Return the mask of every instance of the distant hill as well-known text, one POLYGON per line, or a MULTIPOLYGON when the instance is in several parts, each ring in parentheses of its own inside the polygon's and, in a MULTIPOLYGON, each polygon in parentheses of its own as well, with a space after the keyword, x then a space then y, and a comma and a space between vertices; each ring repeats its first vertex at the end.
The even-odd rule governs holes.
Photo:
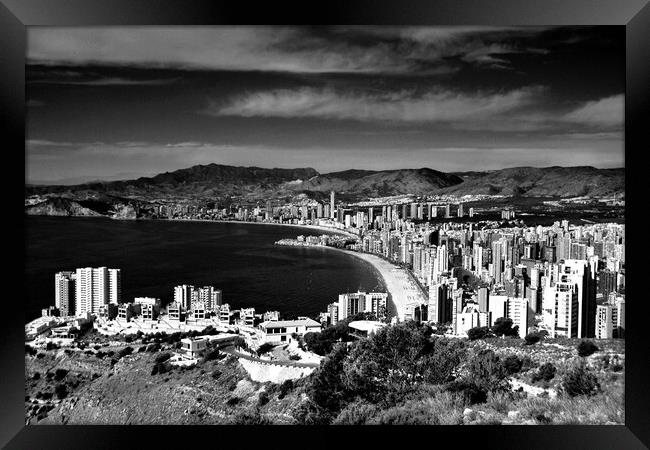
POLYGON ((442 193, 461 195, 471 194, 514 195, 534 197, 550 196, 555 197, 572 197, 583 196, 600 197, 624 193, 625 185, 624 178, 625 172, 624 168, 608 169, 599 169, 589 166, 562 167, 557 166, 543 168, 525 167, 519 167, 483 172, 467 172, 454 174, 464 179, 462 183, 441 190, 442 193))
POLYGON ((423 195, 448 194, 457 196, 479 194, 533 197, 571 197, 584 196, 599 197, 624 194, 624 169, 598 169, 591 167, 548 167, 544 168, 522 167, 480 172, 445 173, 428 168, 374 171, 366 170, 351 170, 322 174, 311 168, 287 169, 231 166, 208 164, 131 180, 53 186, 25 185, 26 209, 27 214, 64 215, 90 215, 94 212, 103 215, 136 217, 147 216, 152 203, 161 200, 227 200, 233 197, 253 201, 272 199, 312 198, 324 200, 330 190, 335 190, 341 199, 356 200, 405 194, 423 195))

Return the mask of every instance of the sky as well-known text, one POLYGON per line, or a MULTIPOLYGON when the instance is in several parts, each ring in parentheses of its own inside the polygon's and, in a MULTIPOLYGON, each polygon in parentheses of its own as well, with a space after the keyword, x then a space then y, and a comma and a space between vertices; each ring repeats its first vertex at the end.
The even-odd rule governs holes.
POLYGON ((71 184, 94 180, 131 179, 203 164, 290 168, 311 167, 322 173, 353 169, 381 170, 426 167, 446 172, 489 170, 521 166, 565 166, 624 167, 624 27, 389 27, 385 26, 325 27, 176 27, 28 27, 26 103, 27 115, 26 182, 71 184))

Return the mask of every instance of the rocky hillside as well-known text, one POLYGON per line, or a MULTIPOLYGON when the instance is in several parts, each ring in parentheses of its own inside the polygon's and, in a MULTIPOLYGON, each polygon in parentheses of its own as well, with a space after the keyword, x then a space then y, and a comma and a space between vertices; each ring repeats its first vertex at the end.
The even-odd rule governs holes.
POLYGON ((624 169, 598 169, 588 166, 566 167, 553 166, 545 168, 521 167, 482 172, 468 172, 455 174, 462 178, 463 182, 440 190, 445 193, 461 195, 472 194, 507 195, 516 195, 534 197, 573 197, 584 196, 599 197, 624 194, 625 188, 624 169))
POLYGON ((147 217, 154 208, 154 203, 159 200, 216 202, 227 203, 234 198, 255 202, 273 199, 315 199, 327 202, 329 191, 336 190, 339 200, 358 201, 372 198, 406 194, 423 195, 448 194, 460 196, 480 194, 528 197, 574 197, 583 196, 600 197, 624 194, 624 169, 598 169, 591 167, 552 167, 542 168, 522 167, 482 172, 446 173, 427 168, 376 171, 354 170, 321 174, 311 168, 285 169, 268 169, 256 167, 239 167, 211 164, 197 166, 133 180, 82 184, 69 186, 44 186, 26 185, 25 190, 25 210, 27 214, 54 215, 102 215, 118 218, 147 217))

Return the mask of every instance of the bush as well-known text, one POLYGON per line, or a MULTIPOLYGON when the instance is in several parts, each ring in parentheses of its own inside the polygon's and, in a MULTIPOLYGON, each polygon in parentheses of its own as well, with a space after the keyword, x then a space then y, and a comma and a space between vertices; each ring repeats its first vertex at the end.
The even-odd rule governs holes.
POLYGON ((161 345, 159 343, 155 343, 153 344, 149 344, 147 347, 147 352, 156 352, 160 350, 161 349, 161 345))
POLYGON ((600 349, 590 340, 582 340, 577 346, 578 355, 581 357, 586 357, 591 355, 600 349))
POLYGON ((219 350, 215 348, 216 349, 209 350, 204 356, 204 361, 210 361, 218 359, 220 354, 219 350))
POLYGON ((41 376, 40 372, 35 372, 32 378, 34 380, 39 380, 41 376))
POLYGON ((146 351, 147 347, 148 346, 144 345, 138 348, 138 353, 141 353, 146 351))
POLYGON ((117 358, 119 359, 125 356, 132 354, 133 350, 133 348, 129 346, 127 346, 119 351, 117 354, 117 358))
POLYGON ((519 373, 522 367, 523 363, 521 359, 515 355, 510 355, 504 359, 503 363, 506 370, 510 375, 517 373, 519 373))
POLYGON ((233 407, 240 403, 241 399, 238 397, 230 397, 226 402, 227 405, 231 407, 233 407))
POLYGON ((61 381, 67 375, 69 371, 64 369, 56 369, 54 377, 55 381, 61 381))
POLYGON ((568 372, 563 378, 562 383, 562 388, 565 393, 572 397, 583 395, 588 396, 594 395, 600 391, 600 386, 596 376, 584 368, 582 367, 577 367, 568 372))
POLYGON ((25 353, 30 354, 28 355, 33 356, 37 354, 37 350, 29 345, 25 345, 25 353))
POLYGON ((279 392, 278 399, 283 399, 287 394, 293 390, 294 386, 293 380, 289 379, 283 382, 280 386, 279 392))
POLYGON ((163 363, 157 363, 153 366, 152 370, 151 375, 161 374, 165 373, 169 371, 169 368, 167 364, 163 363))
POLYGON ((156 356, 155 361, 157 363, 162 363, 166 361, 171 358, 171 354, 167 353, 161 353, 160 355, 156 356))
POLYGON ((299 355, 295 354, 291 354, 293 355, 290 355, 289 359, 292 360, 297 361, 302 359, 299 355))
POLYGON ((529 333, 524 337, 525 343, 525 345, 532 345, 540 341, 541 341, 542 337, 539 333, 529 333))
POLYGON ((63 384, 57 384, 55 388, 55 393, 58 399, 62 399, 66 397, 68 393, 67 390, 66 386, 63 384))
POLYGON ((487 327, 476 327, 467 331, 468 338, 471 340, 475 340, 482 339, 488 336, 489 334, 489 328, 487 327))
POLYGON ((533 382, 537 382, 541 380, 548 382, 555 377, 556 371, 555 366, 551 363, 548 362, 539 367, 538 371, 533 374, 532 379, 533 382))
POLYGON ((61 348, 58 345, 52 342, 48 342, 46 345, 46 350, 55 350, 61 348))
POLYGON ((266 405, 270 400, 268 393, 265 391, 263 391, 259 394, 258 399, 258 406, 261 406, 259 407, 266 405))
POLYGON ((47 355, 44 353, 39 353, 36 355, 37 359, 41 359, 45 357, 47 355))
POLYGON ((258 357, 270 351, 275 347, 273 344, 269 343, 263 343, 257 350, 258 357))

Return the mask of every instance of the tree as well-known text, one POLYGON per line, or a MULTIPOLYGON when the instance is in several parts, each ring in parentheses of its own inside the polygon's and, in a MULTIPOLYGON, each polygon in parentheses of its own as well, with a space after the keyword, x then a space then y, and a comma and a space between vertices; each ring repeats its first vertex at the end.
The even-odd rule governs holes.
POLYGON ((512 327, 513 322, 512 319, 506 318, 501 317, 496 319, 491 329, 492 332, 497 336, 518 336, 518 326, 512 327))
POLYGON ((531 333, 527 334, 524 338, 525 342, 525 345, 532 345, 538 342, 542 339, 542 337, 539 333, 533 332, 535 333, 531 333))
POLYGON ((474 327, 467 331, 468 339, 473 340, 482 339, 488 336, 489 332, 489 328, 487 327, 474 327))
POLYGON ((568 372, 562 379, 562 388, 564 392, 573 397, 575 396, 584 395, 588 396, 596 394, 600 389, 600 385, 595 375, 591 373, 583 367, 576 367, 568 372))
POLYGON ((600 349, 591 341, 589 340, 582 340, 577 346, 578 355, 581 357, 586 357, 591 355, 600 349))
POLYGON ((273 344, 268 342, 263 344, 257 349, 257 353, 259 357, 260 356, 271 351, 276 346, 273 344))

